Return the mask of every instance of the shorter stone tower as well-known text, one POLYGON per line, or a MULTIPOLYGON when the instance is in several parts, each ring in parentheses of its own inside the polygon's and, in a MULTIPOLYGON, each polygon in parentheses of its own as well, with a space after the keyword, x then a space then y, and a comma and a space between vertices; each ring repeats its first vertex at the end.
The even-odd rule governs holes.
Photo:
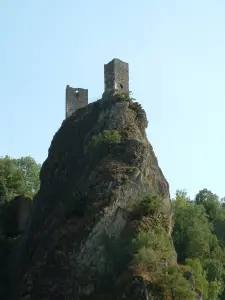
POLYGON ((88 89, 77 88, 73 88, 68 85, 67 84, 66 91, 66 118, 72 115, 76 110, 85 106, 88 105, 88 89))
POLYGON ((104 65, 104 76, 105 92, 116 90, 123 93, 129 93, 129 67, 128 63, 127 63, 115 58, 107 64, 104 65))

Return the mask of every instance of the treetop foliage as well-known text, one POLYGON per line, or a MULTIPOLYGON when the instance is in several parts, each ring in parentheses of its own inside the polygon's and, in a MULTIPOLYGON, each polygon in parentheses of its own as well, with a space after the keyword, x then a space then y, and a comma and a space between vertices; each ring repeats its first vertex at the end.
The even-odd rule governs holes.
POLYGON ((172 200, 174 215, 174 226, 172 235, 176 251, 178 255, 178 263, 187 265, 192 269, 196 287, 203 293, 203 299, 210 300, 225 299, 225 220, 225 209, 223 200, 221 201, 217 195, 206 189, 202 189, 196 196, 194 200, 190 200, 185 191, 178 190, 175 199, 172 200))
POLYGON ((41 165, 36 162, 33 158, 29 156, 23 157, 17 159, 8 157, 10 156, 6 156, 4 157, 0 157, 0 202, 7 201, 11 199, 17 195, 22 194, 28 197, 32 198, 37 193, 40 184, 39 179, 39 174, 41 165))

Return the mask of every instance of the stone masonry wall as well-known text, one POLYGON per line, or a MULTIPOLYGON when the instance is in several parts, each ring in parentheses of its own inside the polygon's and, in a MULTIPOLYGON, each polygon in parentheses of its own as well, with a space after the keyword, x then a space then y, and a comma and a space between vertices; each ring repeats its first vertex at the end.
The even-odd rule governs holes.
POLYGON ((66 91, 66 118, 70 116, 78 109, 86 106, 87 104, 88 106, 88 91, 87 89, 77 88, 73 88, 68 85, 67 84, 66 91))
POLYGON ((105 91, 116 90, 117 90, 124 93, 128 93, 129 91, 129 64, 118 59, 113 59, 112 61, 105 65, 104 66, 104 73, 105 87, 105 91))

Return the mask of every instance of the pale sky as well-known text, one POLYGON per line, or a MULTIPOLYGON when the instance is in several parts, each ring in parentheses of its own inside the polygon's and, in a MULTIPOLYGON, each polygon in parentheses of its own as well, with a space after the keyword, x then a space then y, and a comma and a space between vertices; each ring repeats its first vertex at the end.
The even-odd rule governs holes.
POLYGON ((100 0, 0 0, 0 124, 0 156, 20 157, 30 155, 41 163, 46 159, 49 147, 54 134, 60 127, 65 115, 65 88, 67 84, 74 87, 89 88, 89 101, 93 101, 102 95, 104 87, 104 64, 114 58, 118 58, 129 63, 130 71, 130 89, 133 95, 146 111, 149 122, 147 136, 154 149, 160 166, 170 185, 171 195, 178 189, 186 189, 192 198, 201 188, 208 188, 221 197, 225 196, 224 172, 225 168, 225 13, 225 0, 219 0, 139 0, 116 0, 112 1, 100 0))

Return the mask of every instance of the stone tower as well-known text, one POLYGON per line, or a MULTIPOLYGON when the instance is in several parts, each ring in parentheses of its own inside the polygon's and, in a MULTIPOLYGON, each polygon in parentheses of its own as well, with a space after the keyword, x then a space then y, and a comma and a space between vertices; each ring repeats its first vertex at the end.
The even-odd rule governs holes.
POLYGON ((66 91, 66 118, 72 115, 76 110, 85 106, 88 105, 88 89, 77 88, 73 88, 68 85, 67 84, 66 91))
POLYGON ((129 67, 128 63, 127 63, 115 58, 107 64, 104 65, 104 76, 105 92, 114 90, 118 90, 120 92, 125 93, 129 93, 129 67))

